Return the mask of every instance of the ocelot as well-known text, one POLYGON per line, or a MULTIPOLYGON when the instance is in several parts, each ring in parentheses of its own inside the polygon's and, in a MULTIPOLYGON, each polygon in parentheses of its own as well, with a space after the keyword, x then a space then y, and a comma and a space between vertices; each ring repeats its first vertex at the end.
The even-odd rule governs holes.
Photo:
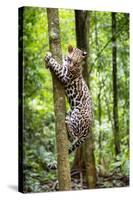
POLYGON ((68 47, 68 55, 64 60, 62 65, 61 65, 53 58, 51 53, 49 52, 46 54, 45 59, 47 66, 48 67, 53 70, 56 75, 61 82, 64 86, 66 94, 67 97, 70 105, 71 110, 66 116, 66 120, 65 120, 69 139, 72 143, 72 144, 69 149, 69 153, 73 152, 73 151, 81 145, 85 140, 89 133, 90 127, 91 129, 93 119, 92 112, 92 103, 90 93, 88 88, 83 78, 81 68, 83 60, 87 57, 87 52, 81 50, 77 48, 73 48, 70 44, 68 47))

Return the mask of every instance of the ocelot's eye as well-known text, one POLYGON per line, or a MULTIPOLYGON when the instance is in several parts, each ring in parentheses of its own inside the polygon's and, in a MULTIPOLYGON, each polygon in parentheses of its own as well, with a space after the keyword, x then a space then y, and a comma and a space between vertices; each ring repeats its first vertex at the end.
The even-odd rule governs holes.
POLYGON ((87 56, 87 52, 84 51, 82 54, 82 56, 87 56))

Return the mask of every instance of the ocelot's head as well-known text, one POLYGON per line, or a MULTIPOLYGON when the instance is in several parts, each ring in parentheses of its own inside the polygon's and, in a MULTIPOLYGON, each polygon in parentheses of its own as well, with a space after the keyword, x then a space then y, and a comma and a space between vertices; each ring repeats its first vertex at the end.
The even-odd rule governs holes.
POLYGON ((87 56, 87 52, 81 50, 77 48, 73 48, 70 44, 68 47, 68 54, 69 52, 68 57, 71 65, 81 66, 80 65, 82 62, 87 56))

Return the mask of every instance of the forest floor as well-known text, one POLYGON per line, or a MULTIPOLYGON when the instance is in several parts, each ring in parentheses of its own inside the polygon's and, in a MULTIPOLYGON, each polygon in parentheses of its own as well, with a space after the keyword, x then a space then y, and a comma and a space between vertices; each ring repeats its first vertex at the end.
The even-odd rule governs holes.
MULTIPOLYGON (((129 186, 129 177, 127 176, 123 176, 122 174, 118 173, 113 173, 105 176, 101 175, 97 175, 97 180, 95 189, 96 188, 107 188, 124 187, 129 186)), ((88 189, 86 180, 85 179, 82 174, 78 171, 73 171, 71 174, 72 186, 72 190, 79 190, 88 189)), ((59 188, 58 181, 56 180, 52 181, 50 181, 41 186, 41 190, 47 192, 55 191, 59 191, 59 188)))

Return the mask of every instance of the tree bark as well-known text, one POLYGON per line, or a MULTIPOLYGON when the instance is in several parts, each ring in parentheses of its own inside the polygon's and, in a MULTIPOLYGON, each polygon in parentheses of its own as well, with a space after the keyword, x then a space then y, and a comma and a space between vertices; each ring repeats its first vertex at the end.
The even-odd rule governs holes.
POLYGON ((112 68, 113 84, 113 114, 114 124, 113 126, 114 138, 115 149, 115 153, 117 156, 120 152, 120 147, 119 132, 119 128, 118 111, 118 93, 117 89, 118 91, 117 80, 117 49, 116 32, 116 13, 112 13, 112 68))
MULTIPOLYGON (((81 152, 79 153, 77 149, 76 156, 80 155, 79 160, 80 164, 80 168, 85 166, 87 183, 89 188, 95 188, 96 182, 96 172, 95 163, 94 152, 93 137, 92 132, 90 132, 86 142, 85 142, 83 150, 82 151, 82 146, 80 149, 81 152), (83 161, 81 160, 82 158, 83 160, 83 161), (81 165, 82 163, 82 167, 81 165)), ((75 17, 76 27, 76 31, 77 47, 86 51, 88 51, 87 52, 89 56, 89 30, 90 26, 89 24, 90 16, 88 11, 75 10, 75 17)), ((89 88, 89 80, 88 65, 87 58, 83 66, 83 76, 89 88)), ((78 162, 77 163, 78 165, 78 162)))
MULTIPOLYGON (((65 115, 66 111, 65 102, 65 96, 64 89, 60 82, 51 70, 52 75, 53 85, 53 92, 54 104, 55 114, 56 134, 57 154, 57 165, 58 173, 59 189, 60 191, 71 190, 71 184, 70 169, 68 155, 68 145, 67 132, 65 122, 65 115)), ((48 26, 49 40, 50 50, 54 58, 60 63, 62 58, 61 51, 60 31, 59 26, 59 22, 58 9, 52 9, 48 8, 47 11, 48 22, 48 26)))

